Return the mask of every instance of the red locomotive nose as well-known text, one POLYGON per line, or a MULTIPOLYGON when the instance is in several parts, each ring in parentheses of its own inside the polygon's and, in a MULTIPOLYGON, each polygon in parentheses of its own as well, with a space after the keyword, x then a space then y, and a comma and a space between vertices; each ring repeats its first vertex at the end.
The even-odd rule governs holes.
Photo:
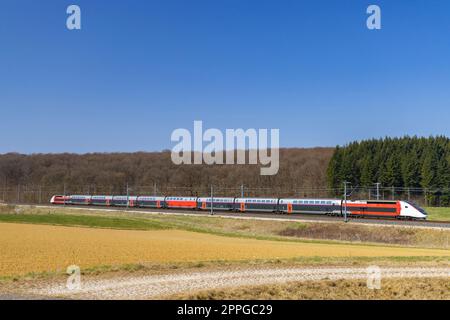
POLYGON ((59 195, 56 195, 52 197, 50 202, 53 204, 65 204, 65 203, 67 197, 59 195))

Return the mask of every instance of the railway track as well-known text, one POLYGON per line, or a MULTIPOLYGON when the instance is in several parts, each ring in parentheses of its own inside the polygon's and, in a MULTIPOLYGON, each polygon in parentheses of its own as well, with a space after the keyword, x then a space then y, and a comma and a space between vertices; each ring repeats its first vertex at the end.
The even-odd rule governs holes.
MULTIPOLYGON (((338 223, 343 222, 343 217, 336 217, 319 215, 293 214, 289 215, 285 214, 256 213, 252 212, 241 213, 237 212, 214 211, 215 216, 230 218, 267 220, 286 221, 324 222, 333 223, 338 223)), ((353 223, 392 226, 404 226, 430 228, 450 228, 450 221, 428 221, 402 220, 371 218, 361 218, 349 217, 349 222, 353 223)), ((188 215, 195 216, 209 216, 211 215, 209 211, 188 210, 166 209, 142 208, 107 207, 91 207, 72 205, 66 205, 65 208, 79 209, 97 211, 123 211, 140 213, 163 214, 188 215)), ((55 208, 55 206, 43 205, 36 205, 36 207, 45 208, 55 208)))

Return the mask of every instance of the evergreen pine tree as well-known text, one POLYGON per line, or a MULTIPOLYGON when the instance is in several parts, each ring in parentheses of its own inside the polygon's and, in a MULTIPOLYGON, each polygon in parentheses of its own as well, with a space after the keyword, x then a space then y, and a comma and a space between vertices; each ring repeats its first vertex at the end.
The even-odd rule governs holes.
POLYGON ((361 169, 361 176, 360 181, 362 186, 366 186, 367 187, 371 186, 374 182, 373 178, 374 174, 374 170, 373 163, 370 156, 366 156, 363 160, 362 162, 361 169))
POLYGON ((381 175, 381 181, 383 185, 388 186, 392 186, 396 187, 401 186, 401 176, 400 165, 395 155, 391 155, 387 160, 384 167, 384 170, 381 175))

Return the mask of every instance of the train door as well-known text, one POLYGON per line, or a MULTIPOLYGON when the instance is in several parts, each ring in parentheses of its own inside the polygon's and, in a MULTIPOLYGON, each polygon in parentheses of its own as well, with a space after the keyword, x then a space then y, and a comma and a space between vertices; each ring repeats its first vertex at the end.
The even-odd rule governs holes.
POLYGON ((240 210, 241 212, 245 212, 245 204, 246 203, 242 202, 240 204, 240 210))
POLYGON ((292 212, 292 203, 288 203, 287 206, 287 211, 290 215, 292 212))

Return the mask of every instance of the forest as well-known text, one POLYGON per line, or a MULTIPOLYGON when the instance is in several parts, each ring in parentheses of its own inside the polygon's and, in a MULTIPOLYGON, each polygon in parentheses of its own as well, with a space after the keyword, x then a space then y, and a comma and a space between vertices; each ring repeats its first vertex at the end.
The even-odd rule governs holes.
POLYGON ((344 146, 337 146, 330 161, 327 171, 327 181, 330 188, 340 188, 345 180, 353 186, 369 187, 378 182, 385 187, 394 187, 405 192, 409 189, 424 189, 430 205, 438 201, 443 205, 448 205, 450 201, 450 139, 444 136, 430 137, 412 137, 407 136, 400 138, 393 138, 373 139, 350 143, 344 146))
POLYGON ((182 195, 204 193, 213 184, 220 194, 227 194, 226 188, 233 188, 238 189, 242 184, 248 188, 269 189, 265 194, 273 193, 269 190, 282 190, 288 193, 300 188, 315 188, 319 186, 326 186, 326 169, 333 152, 333 148, 313 148, 309 149, 280 149, 280 170, 276 176, 260 176, 260 165, 176 165, 172 163, 169 151, 158 152, 116 153, 68 154, 35 154, 27 155, 12 153, 0 155, 0 189, 6 189, 10 191, 10 196, 15 197, 16 189, 27 190, 41 188, 55 192, 62 193, 64 188, 66 192, 79 193, 125 193, 125 186, 129 185, 136 192, 144 193, 153 192, 155 186, 160 194, 171 188, 173 193, 178 193, 182 195))

